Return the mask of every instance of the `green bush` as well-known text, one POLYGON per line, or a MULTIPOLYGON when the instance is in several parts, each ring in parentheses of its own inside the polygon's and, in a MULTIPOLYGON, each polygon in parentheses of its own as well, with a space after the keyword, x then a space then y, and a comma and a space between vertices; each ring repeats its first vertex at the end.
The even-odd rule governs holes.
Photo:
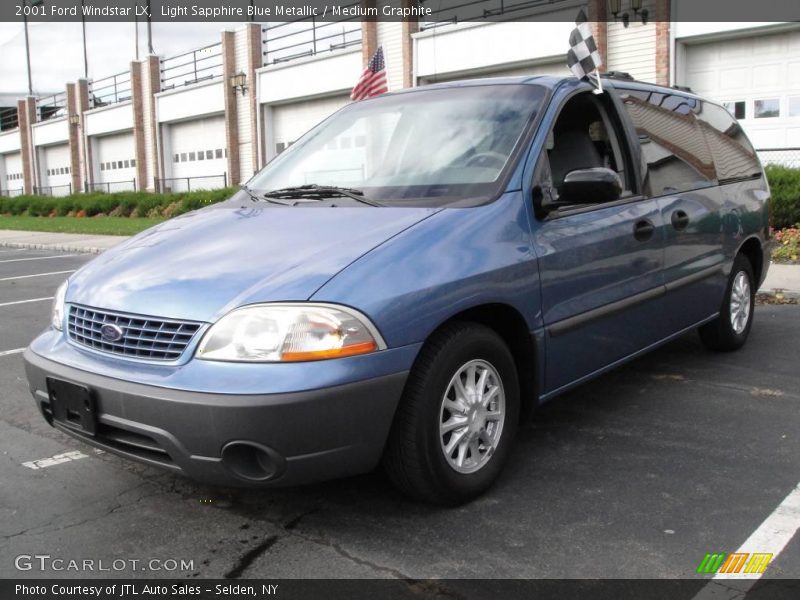
POLYGON ((767 165, 766 170, 772 196, 772 228, 781 229, 794 226, 800 223, 800 169, 795 169, 773 165, 767 165))
POLYGON ((84 212, 87 217, 93 217, 99 215, 130 216, 138 217, 157 216, 171 217, 204 207, 227 199, 235 192, 235 188, 222 188, 224 189, 162 194, 143 192, 129 192, 105 193, 100 192, 78 193, 63 197, 21 196, 10 198, 0 197, 0 215, 9 214, 14 216, 25 215, 29 216, 46 217, 51 215, 62 216, 84 212))

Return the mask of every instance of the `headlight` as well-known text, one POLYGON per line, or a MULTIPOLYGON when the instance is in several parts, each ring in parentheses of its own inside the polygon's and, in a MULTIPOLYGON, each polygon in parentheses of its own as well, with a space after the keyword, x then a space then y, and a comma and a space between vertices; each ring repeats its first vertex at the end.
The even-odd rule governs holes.
POLYGON ((267 304, 247 306, 228 313, 210 328, 201 341, 196 354, 200 359, 226 361, 279 362, 311 361, 359 355, 385 349, 385 344, 375 328, 366 317, 351 309, 342 306, 307 304, 267 304))
POLYGON ((68 281, 64 281, 59 287, 54 297, 51 314, 51 324, 53 328, 59 331, 63 329, 65 299, 68 286, 68 281))

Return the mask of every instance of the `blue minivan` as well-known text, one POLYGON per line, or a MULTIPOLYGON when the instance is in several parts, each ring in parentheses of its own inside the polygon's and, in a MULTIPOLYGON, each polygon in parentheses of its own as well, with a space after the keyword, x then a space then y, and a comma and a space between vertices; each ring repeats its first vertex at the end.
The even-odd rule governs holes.
POLYGON ((508 458, 520 418, 535 406, 693 329, 712 350, 731 351, 743 345, 752 326, 754 295, 769 267, 769 188, 757 156, 739 124, 723 107, 684 90, 636 82, 622 74, 609 74, 599 95, 588 82, 554 77, 488 79, 424 86, 351 104, 318 125, 270 163, 227 201, 172 219, 109 250, 72 275, 57 291, 51 325, 25 352, 26 369, 35 402, 50 425, 99 448, 213 484, 258 486, 291 485, 363 473, 382 463, 392 482, 415 498, 451 505, 472 499, 490 487, 508 458))

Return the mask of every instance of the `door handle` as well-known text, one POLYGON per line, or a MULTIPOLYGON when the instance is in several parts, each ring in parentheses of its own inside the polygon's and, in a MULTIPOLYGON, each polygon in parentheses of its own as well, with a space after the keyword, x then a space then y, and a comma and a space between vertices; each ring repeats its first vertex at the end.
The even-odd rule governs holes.
POLYGON ((677 210, 672 213, 671 218, 671 223, 674 229, 679 231, 685 229, 689 225, 690 219, 688 215, 685 211, 681 210, 677 210))
POLYGON ((645 218, 636 222, 634 226, 634 237, 639 241, 646 241, 653 237, 655 231, 655 227, 651 220, 645 218))

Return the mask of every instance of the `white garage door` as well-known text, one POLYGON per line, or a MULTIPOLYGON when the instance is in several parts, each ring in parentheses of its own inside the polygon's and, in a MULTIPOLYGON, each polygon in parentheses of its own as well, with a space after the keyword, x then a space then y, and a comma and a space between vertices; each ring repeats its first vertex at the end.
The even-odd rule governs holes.
POLYGON ((444 82, 468 79, 495 77, 503 77, 526 76, 548 75, 563 76, 571 73, 567 67, 565 60, 561 59, 556 62, 533 65, 510 67, 509 66, 454 73, 447 73, 439 75, 435 77, 420 78, 419 84, 423 85, 438 82, 444 82))
POLYGON ((687 46, 683 85, 688 85, 697 93, 722 102, 740 119, 756 149, 800 147, 800 30, 782 33, 755 36, 687 46))
POLYGON ((135 148, 133 134, 129 132, 97 137, 95 161, 96 165, 94 189, 111 192, 132 190, 136 187, 134 183, 136 174, 135 148))
POLYGON ((21 153, 17 152, 0 155, 0 159, 2 159, 2 182, 0 185, 3 195, 13 196, 21 194, 23 187, 23 179, 21 153))
POLYGON ((172 181, 165 182, 165 186, 175 191, 223 188, 227 180, 227 156, 224 117, 219 116, 171 124, 168 128, 170 155, 172 166, 172 181))
POLYGON ((70 155, 68 143, 43 147, 39 149, 39 176, 43 193, 55 196, 62 196, 71 194, 70 155))
POLYGON ((348 95, 341 95, 332 97, 310 100, 275 106, 271 107, 271 127, 267 126, 267 130, 272 132, 271 138, 272 142, 268 150, 268 158, 272 158, 289 146, 306 132, 325 119, 333 113, 350 102, 348 95))

